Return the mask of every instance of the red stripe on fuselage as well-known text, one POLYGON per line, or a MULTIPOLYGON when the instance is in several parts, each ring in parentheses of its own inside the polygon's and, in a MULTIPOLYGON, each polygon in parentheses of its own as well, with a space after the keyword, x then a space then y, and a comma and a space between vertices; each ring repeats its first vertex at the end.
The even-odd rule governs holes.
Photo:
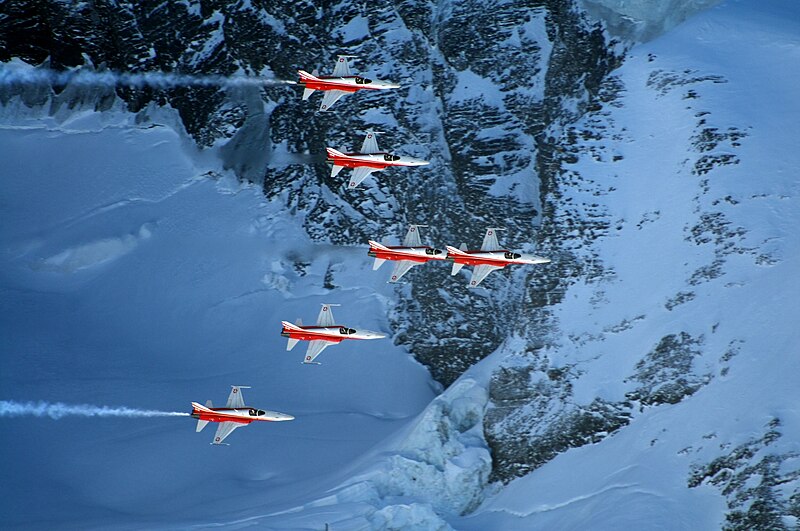
POLYGON ((225 414, 223 411, 212 409, 211 412, 200 410, 193 410, 192 417, 202 421, 215 422, 233 422, 241 424, 248 424, 259 419, 257 418, 248 418, 238 415, 225 414))
MULTIPOLYGON (((435 258, 417 254, 397 252, 391 252, 375 248, 371 248, 369 252, 370 256, 380 259, 394 261, 400 261, 402 260, 420 263, 424 263, 431 260, 434 260, 435 258)), ((404 249, 401 247, 390 247, 390 249, 404 249)))
POLYGON ((379 86, 370 86, 370 84, 362 85, 356 85, 348 83, 333 81, 335 79, 347 79, 345 78, 333 78, 321 77, 316 80, 301 78, 298 84, 304 86, 305 88, 317 90, 339 90, 352 93, 356 92, 359 90, 379 90, 379 86))
POLYGON ((380 170, 393 165, 391 164, 379 161, 366 161, 349 157, 329 156, 326 162, 332 163, 335 165, 349 168, 364 167, 374 168, 380 170))
POLYGON ((333 335, 335 332, 325 333, 314 332, 314 328, 334 328, 332 327, 305 327, 301 330, 288 329, 284 327, 281 333, 282 336, 291 338, 292 339, 311 341, 309 340, 323 340, 337 343, 345 339, 353 339, 343 335, 339 336, 333 335))
MULTIPOLYGON (((517 263, 513 260, 502 258, 493 258, 485 256, 466 255, 453 253, 448 255, 448 259, 452 259, 453 262, 465 265, 473 266, 476 265, 491 265, 504 267, 510 264, 517 263)), ((480 251, 461 251, 465 253, 476 252, 482 252, 480 251)), ((499 252, 506 252, 504 251, 496 251, 499 252)))

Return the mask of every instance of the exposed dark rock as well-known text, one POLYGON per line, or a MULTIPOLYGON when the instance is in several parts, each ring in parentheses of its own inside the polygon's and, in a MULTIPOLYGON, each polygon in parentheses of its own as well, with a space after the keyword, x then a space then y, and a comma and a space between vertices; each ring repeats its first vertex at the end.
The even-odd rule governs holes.
POLYGON ((663 337, 655 348, 636 365, 636 373, 627 380, 639 382, 641 386, 626 395, 628 399, 639 402, 644 405, 673 404, 692 394, 710 380, 710 375, 699 375, 693 369, 693 362, 702 352, 703 337, 695 338, 684 332, 663 337))
POLYGON ((723 528, 727 531, 772 530, 789 530, 783 516, 797 516, 800 496, 800 468, 798 464, 799 452, 777 453, 770 448, 781 436, 779 419, 773 419, 767 426, 764 434, 736 447, 728 453, 704 465, 694 464, 687 484, 691 489, 705 483, 717 487, 726 498, 729 511, 726 515, 726 522, 723 528))

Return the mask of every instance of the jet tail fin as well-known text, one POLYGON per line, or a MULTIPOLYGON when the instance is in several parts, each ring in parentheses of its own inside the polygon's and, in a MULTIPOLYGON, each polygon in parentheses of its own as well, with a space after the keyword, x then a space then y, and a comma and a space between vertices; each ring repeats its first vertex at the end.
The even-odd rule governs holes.
POLYGON ((326 147, 326 152, 329 158, 338 157, 345 157, 347 156, 343 153, 337 150, 332 148, 326 147))
POLYGON ((298 70, 298 73, 302 81, 303 80, 318 80, 318 78, 314 75, 307 72, 303 70, 298 70))
MULTIPOLYGON (((301 322, 298 318, 298 323, 297 325, 290 323, 286 321, 282 321, 283 328, 282 333, 286 332, 287 330, 296 331, 302 331, 301 322)), ((300 340, 289 337, 287 342, 287 346, 286 350, 290 352, 299 341, 300 340)))
POLYGON ((331 177, 335 177, 344 167, 339 165, 333 165, 331 172, 331 177))
MULTIPOLYGON (((196 428, 196 432, 200 432, 207 425, 209 421, 202 420, 198 419, 196 428)), ((193 413, 197 412, 197 410, 203 407, 193 401, 193 413)), ((209 409, 213 407, 213 404, 211 400, 206 400, 205 408, 209 409)))
POLYGON ((376 249, 385 251, 389 251, 391 250, 384 245, 374 241, 370 240, 368 240, 370 246, 376 249))
POLYGON ((379 258, 375 258, 375 260, 372 269, 374 270, 376 270, 387 260, 379 258))
POLYGON ((303 100, 307 100, 316 90, 317 89, 305 88, 303 92, 302 99, 303 100))
POLYGON ((463 263, 455 263, 454 261, 453 266, 451 273, 451 276, 456 275, 461 269, 464 265, 463 263))
POLYGON ((462 243, 459 248, 459 250, 463 251, 467 251, 468 248, 467 247, 466 243, 462 243))
POLYGON ((448 255, 464 255, 466 250, 466 245, 462 243, 461 248, 455 248, 451 246, 446 246, 447 252, 448 250, 448 255))

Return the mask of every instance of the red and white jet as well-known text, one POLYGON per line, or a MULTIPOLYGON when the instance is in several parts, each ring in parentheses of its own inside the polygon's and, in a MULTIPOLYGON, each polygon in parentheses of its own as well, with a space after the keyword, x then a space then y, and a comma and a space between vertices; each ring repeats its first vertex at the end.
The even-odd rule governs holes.
POLYGON ((400 85, 352 75, 348 63, 348 59, 356 56, 344 55, 339 55, 332 76, 319 76, 316 71, 311 74, 303 70, 298 71, 300 78, 298 84, 304 87, 302 99, 307 100, 314 91, 320 90, 325 92, 320 108, 321 111, 329 110, 338 99, 347 94, 356 92, 360 90, 375 90, 398 89, 400 85))
POLYGON ((367 330, 359 330, 336 324, 332 314, 331 307, 335 304, 323 304, 318 317, 316 326, 303 326, 299 318, 296 325, 282 320, 283 327, 281 335, 288 338, 287 351, 291 351, 299 341, 310 341, 303 363, 314 363, 315 358, 328 346, 337 344, 344 340, 365 340, 386 338, 384 334, 367 330))
POLYGON ((196 402, 192 402, 192 408, 191 417, 198 419, 196 432, 200 432, 210 421, 220 423, 213 440, 213 444, 221 444, 235 429, 249 424, 256 421, 263 421, 274 422, 295 420, 292 415, 271 411, 253 408, 245 405, 242 395, 241 390, 250 386, 232 386, 232 390, 228 398, 226 408, 214 408, 210 399, 204 406, 196 402))
POLYGON ((369 239, 370 248, 368 255, 375 258, 372 270, 377 270, 386 260, 397 261, 391 275, 389 283, 395 283, 414 266, 433 260, 442 260, 446 259, 446 253, 441 250, 422 245, 418 228, 427 226, 412 224, 409 229, 403 241, 403 246, 385 246, 369 239))
POLYGON ((373 131, 368 131, 359 153, 343 153, 332 148, 326 148, 328 158, 326 162, 333 164, 331 177, 335 177, 343 168, 352 168, 353 172, 347 187, 353 189, 372 173, 383 170, 389 167, 410 167, 428 165, 428 161, 405 156, 403 157, 379 150, 376 137, 379 132, 373 131))
POLYGON ((454 262, 451 275, 456 275, 464 265, 475 266, 468 287, 473 288, 477 287, 488 274, 497 269, 501 269, 510 264, 538 264, 549 263, 550 259, 534 255, 516 253, 501 248, 497 239, 496 231, 505 229, 488 228, 480 250, 467 250, 467 246, 463 242, 459 249, 450 246, 446 246, 448 254, 446 259, 454 262))

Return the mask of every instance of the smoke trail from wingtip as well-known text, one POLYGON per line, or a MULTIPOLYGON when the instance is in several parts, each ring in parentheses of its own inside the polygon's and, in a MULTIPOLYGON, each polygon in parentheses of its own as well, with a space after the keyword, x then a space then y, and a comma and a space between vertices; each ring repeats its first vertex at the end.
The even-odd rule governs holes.
POLYGON ((60 71, 43 68, 23 67, 15 65, 0 65, 0 85, 46 83, 56 85, 103 86, 126 86, 136 88, 149 87, 163 89, 192 86, 203 87, 231 87, 281 85, 294 85, 295 81, 290 81, 261 76, 246 76, 200 75, 158 72, 142 72, 138 73, 107 71, 98 71, 83 69, 60 71))
POLYGON ((98 417, 123 417, 127 418, 154 417, 190 416, 187 412, 175 412, 152 410, 146 410, 123 407, 96 406, 87 404, 78 404, 72 405, 63 403, 33 402, 0 401, 0 417, 20 417, 24 416, 47 417, 57 420, 67 416, 98 417))

